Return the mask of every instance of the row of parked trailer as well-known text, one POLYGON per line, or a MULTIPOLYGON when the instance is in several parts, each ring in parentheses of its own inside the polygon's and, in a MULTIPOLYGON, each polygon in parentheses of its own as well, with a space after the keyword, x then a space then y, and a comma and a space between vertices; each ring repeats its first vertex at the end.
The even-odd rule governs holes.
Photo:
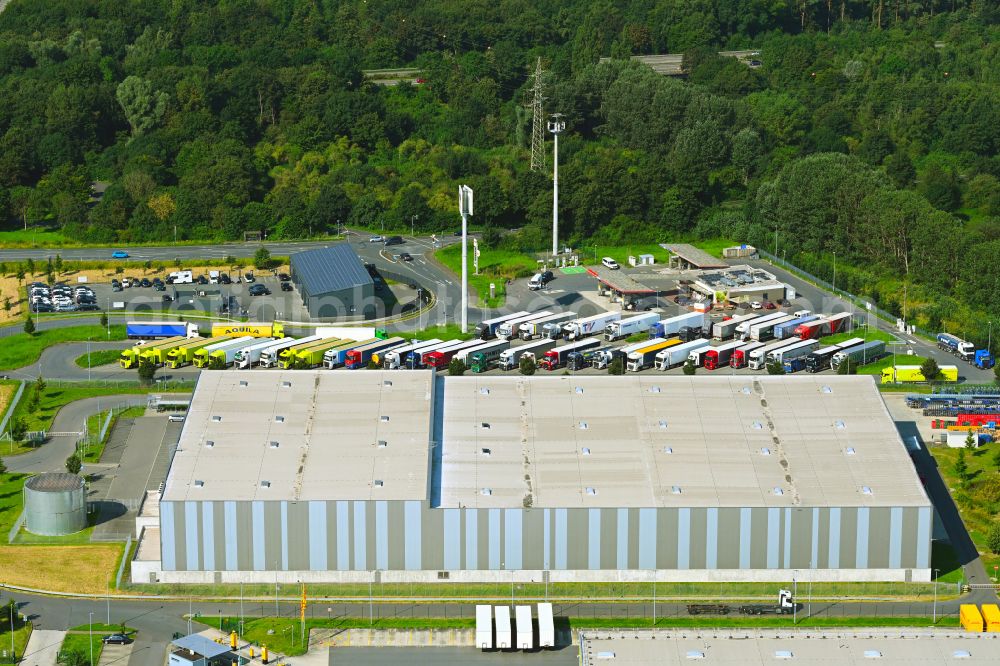
POLYGON ((555 630, 551 603, 537 603, 537 634, 536 634, 530 605, 519 605, 514 607, 514 625, 511 621, 511 607, 505 606, 476 605, 476 646, 482 650, 532 650, 538 648, 555 648, 555 630))

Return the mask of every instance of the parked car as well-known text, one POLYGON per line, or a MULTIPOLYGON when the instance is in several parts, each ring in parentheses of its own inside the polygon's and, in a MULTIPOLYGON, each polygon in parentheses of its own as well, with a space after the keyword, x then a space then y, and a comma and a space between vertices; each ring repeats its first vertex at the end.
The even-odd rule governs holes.
POLYGON ((131 644, 133 642, 131 638, 125 634, 119 633, 115 633, 103 637, 102 642, 106 645, 112 644, 125 645, 131 644))
POLYGON ((399 254, 399 259, 406 262, 410 262, 413 261, 413 257, 407 252, 403 252, 399 254))
POLYGON ((207 285, 209 282, 207 278, 203 275, 200 275, 195 278, 195 282, 200 285, 207 285))
POLYGON ((605 257, 600 261, 605 267, 612 270, 617 270, 621 268, 617 261, 610 257, 605 257))
POLYGON ((121 250, 117 250, 112 253, 112 258, 117 259, 126 259, 130 257, 127 251, 121 250))
POLYGON ((397 235, 388 237, 384 241, 384 246, 387 247, 396 245, 400 245, 404 243, 403 237, 397 235))
POLYGON ((372 235, 369 239, 370 244, 371 243, 380 243, 385 241, 384 237, 380 235, 372 235))
POLYGON ((140 286, 144 288, 148 288, 152 286, 152 282, 148 279, 146 278, 142 278, 140 282, 140 286))
POLYGON ((268 295, 271 293, 269 289, 261 284, 253 284, 249 289, 249 293, 251 296, 268 295))
POLYGON ((243 277, 243 281, 247 282, 248 283, 253 283, 255 282, 255 278, 253 273, 251 272, 246 272, 243 277))
POLYGON ((77 310, 82 311, 96 311, 100 310, 100 306, 94 302, 84 302, 77 306, 77 310))
POLYGON ((763 303, 763 308, 769 310, 777 309, 776 308, 777 306, 772 302, 768 301, 767 301, 763 303))
POLYGON ((290 282, 281 282, 280 284, 280 288, 282 291, 289 292, 293 291, 294 288, 290 282))
POLYGON ((287 282, 291 280, 291 276, 286 273, 279 273, 278 275, 278 279, 282 282, 287 282))
POLYGON ((538 290, 544 288, 554 277, 553 271, 546 270, 535 274, 529 281, 528 286, 529 290, 538 290))
POLYGON ((763 307, 762 303, 759 301, 754 301, 750 303, 750 305, 751 309, 758 310, 762 309, 763 307))
POLYGON ((220 283, 223 284, 228 285, 232 283, 232 280, 228 274, 224 273, 222 273, 219 278, 220 283))

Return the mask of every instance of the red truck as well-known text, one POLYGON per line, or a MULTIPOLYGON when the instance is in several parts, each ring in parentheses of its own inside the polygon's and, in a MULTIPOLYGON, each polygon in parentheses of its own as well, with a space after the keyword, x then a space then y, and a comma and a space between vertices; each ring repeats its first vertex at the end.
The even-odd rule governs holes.
POLYGON ((733 351, 730 360, 730 366, 733 368, 740 368, 748 366, 750 352, 764 346, 765 342, 753 342, 745 343, 733 351))
POLYGON ((703 363, 704 367, 708 370, 713 370, 729 364, 733 355, 740 347, 745 346, 744 341, 731 341, 722 345, 711 348, 705 352, 703 363))
POLYGON ((794 335, 804 340, 816 338, 834 334, 839 332, 851 330, 852 320, 850 313, 844 312, 801 324, 794 329, 794 335))
POLYGON ((570 353, 577 352, 582 352, 600 346, 601 340, 594 338, 589 338, 547 351, 539 362, 539 365, 547 370, 552 371, 565 364, 570 353))
POLYGON ((454 356, 463 350, 483 344, 483 339, 470 340, 463 344, 441 351, 433 351, 423 355, 422 361, 425 366, 436 370, 447 367, 454 356))

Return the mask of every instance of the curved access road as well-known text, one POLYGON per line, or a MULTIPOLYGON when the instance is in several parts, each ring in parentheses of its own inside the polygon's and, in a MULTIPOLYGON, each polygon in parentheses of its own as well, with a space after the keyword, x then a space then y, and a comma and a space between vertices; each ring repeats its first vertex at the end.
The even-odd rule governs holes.
MULTIPOLYGON (((74 360, 88 353, 88 342, 71 342, 57 344, 45 349, 36 363, 5 372, 10 378, 31 380, 39 376, 49 379, 72 381, 100 380, 105 381, 136 381, 137 377, 135 369, 123 369, 116 363, 87 368, 78 366, 74 360)), ((201 370, 190 365, 176 370, 162 368, 158 370, 156 377, 161 380, 194 379, 201 370)), ((133 345, 128 341, 115 341, 111 342, 89 342, 90 351, 110 349, 121 350, 133 345)))
POLYGON ((49 431, 51 435, 47 441, 32 451, 19 455, 5 457, 4 461, 10 472, 23 473, 39 473, 51 471, 64 471, 65 460, 75 451, 77 442, 82 435, 88 417, 108 407, 117 405, 142 406, 147 404, 147 396, 143 394, 119 394, 106 396, 87 398, 68 403, 57 412, 49 431))

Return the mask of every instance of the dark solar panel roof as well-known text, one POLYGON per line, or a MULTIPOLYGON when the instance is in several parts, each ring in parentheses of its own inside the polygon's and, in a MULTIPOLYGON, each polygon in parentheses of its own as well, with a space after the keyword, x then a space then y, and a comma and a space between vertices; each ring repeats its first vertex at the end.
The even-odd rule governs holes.
POLYGON ((324 248, 304 251, 291 256, 291 269, 310 295, 318 295, 374 283, 354 249, 345 243, 324 248))

